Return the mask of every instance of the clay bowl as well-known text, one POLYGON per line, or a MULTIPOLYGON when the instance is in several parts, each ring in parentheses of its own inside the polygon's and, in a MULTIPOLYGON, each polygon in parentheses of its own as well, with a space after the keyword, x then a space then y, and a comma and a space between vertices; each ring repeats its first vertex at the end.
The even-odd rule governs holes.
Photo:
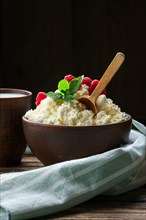
POLYGON ((50 125, 38 123, 30 122, 23 116, 22 121, 23 119, 23 124, 24 134, 27 142, 30 148, 34 154, 44 165, 48 165, 60 162, 89 156, 105 152, 113 148, 119 147, 122 144, 127 143, 131 127, 132 118, 128 114, 128 120, 118 123, 106 125, 94 126, 70 126, 50 125))

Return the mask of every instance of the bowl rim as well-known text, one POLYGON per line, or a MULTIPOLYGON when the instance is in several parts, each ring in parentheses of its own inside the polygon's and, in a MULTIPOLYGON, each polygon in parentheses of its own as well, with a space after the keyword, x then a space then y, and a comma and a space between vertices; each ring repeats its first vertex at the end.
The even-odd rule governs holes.
POLYGON ((22 121, 27 122, 25 123, 30 124, 34 126, 53 128, 56 128, 54 127, 59 128, 91 128, 104 127, 106 126, 107 127, 119 125, 124 124, 127 122, 133 121, 132 120, 132 116, 130 114, 126 113, 126 114, 128 117, 128 119, 120 121, 120 122, 108 124, 96 125, 86 125, 88 126, 84 125, 86 126, 83 125, 79 126, 81 125, 54 125, 45 123, 35 122, 30 121, 24 116, 26 115, 22 116, 22 121))

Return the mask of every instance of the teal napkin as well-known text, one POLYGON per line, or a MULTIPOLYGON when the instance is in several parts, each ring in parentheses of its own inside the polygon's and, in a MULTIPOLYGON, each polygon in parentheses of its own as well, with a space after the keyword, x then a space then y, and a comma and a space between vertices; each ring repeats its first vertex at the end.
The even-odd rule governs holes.
POLYGON ((146 127, 133 119, 133 124, 134 128, 131 129, 129 140, 129 143, 118 148, 104 153, 92 156, 86 158, 68 161, 45 167, 30 171, 2 174, 0 178, 0 220, 28 219, 47 215, 71 208, 72 207, 90 199, 100 194, 108 195, 120 194, 144 185, 146 181, 146 127))

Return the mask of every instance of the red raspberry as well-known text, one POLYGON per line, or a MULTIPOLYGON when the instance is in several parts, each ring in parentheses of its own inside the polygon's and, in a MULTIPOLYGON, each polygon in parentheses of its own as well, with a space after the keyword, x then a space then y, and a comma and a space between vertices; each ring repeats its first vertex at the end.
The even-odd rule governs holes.
POLYGON ((35 103, 36 107, 37 106, 40 104, 41 100, 37 100, 35 103))
POLYGON ((91 83, 89 89, 89 95, 91 95, 97 85, 99 81, 100 80, 94 79, 91 83))
POLYGON ((90 87, 90 85, 92 81, 92 79, 88 77, 84 77, 81 83, 83 85, 84 84, 90 87))
POLYGON ((36 100, 35 105, 38 106, 41 102, 41 101, 47 97, 47 95, 43 92, 39 92, 36 97, 36 100))
POLYGON ((68 75, 67 75, 63 78, 69 82, 73 80, 71 79, 74 79, 76 77, 70 74, 68 75))
POLYGON ((106 89, 104 89, 101 94, 107 95, 106 94, 106 89))
MULTIPOLYGON (((99 81, 100 80, 94 79, 91 83, 91 84, 89 88, 89 95, 91 95, 97 85, 99 81)), ((105 94, 106 96, 106 89, 104 89, 101 94, 105 94)))

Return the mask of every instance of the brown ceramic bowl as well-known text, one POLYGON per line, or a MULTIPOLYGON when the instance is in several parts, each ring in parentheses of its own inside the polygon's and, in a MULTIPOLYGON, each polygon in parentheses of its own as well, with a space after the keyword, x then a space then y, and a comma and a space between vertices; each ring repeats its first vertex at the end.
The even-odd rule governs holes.
POLYGON ((94 126, 70 126, 50 125, 38 123, 34 123, 29 121, 23 116, 23 127, 26 140, 30 148, 34 154, 44 165, 48 165, 68 160, 86 157, 104 152, 113 148, 119 147, 122 144, 127 143, 131 127, 131 123, 132 119, 130 115, 128 115, 128 120, 118 123, 106 125, 94 126))

